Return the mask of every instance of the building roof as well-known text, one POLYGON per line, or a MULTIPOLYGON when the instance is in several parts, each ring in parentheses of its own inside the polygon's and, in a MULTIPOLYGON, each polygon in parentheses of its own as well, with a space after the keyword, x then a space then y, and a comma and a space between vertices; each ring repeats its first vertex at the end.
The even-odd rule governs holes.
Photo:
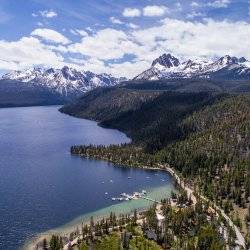
POLYGON ((156 213, 157 219, 158 221, 162 221, 166 218, 164 216, 158 213, 156 213))

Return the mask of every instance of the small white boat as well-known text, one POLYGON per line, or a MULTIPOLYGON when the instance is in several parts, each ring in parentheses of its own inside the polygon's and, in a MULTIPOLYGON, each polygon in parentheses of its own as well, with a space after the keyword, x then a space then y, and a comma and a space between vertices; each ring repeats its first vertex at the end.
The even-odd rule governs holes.
POLYGON ((108 195, 108 192, 105 192, 105 195, 108 195))
POLYGON ((128 179, 132 179, 132 177, 128 177, 128 179))

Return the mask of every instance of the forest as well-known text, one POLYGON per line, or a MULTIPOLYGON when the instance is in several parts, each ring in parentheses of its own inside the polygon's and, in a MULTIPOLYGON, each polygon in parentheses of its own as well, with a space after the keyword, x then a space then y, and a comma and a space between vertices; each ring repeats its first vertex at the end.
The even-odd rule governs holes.
MULTIPOLYGON (((162 91, 162 92, 131 109, 115 112, 116 109, 112 110, 107 117, 103 117, 99 121, 101 126, 116 128, 124 132, 132 138, 132 143, 118 146, 112 145, 108 147, 100 146, 72 146, 71 153, 85 157, 104 159, 119 165, 134 167, 153 167, 166 164, 172 167, 198 191, 220 207, 227 213, 249 241, 250 171, 250 98, 249 94, 239 95, 226 93, 199 92, 195 93, 162 91)), ((98 105, 92 120, 101 112, 98 105)), ((80 116, 87 118, 88 107, 80 116)))
POLYGON ((207 249, 225 249, 226 244, 230 247, 235 247, 235 237, 234 233, 221 216, 217 219, 215 210, 211 209, 208 204, 199 200, 195 205, 190 202, 186 193, 180 190, 180 194, 172 193, 172 198, 162 200, 160 205, 154 204, 146 210, 139 212, 135 210, 130 214, 116 214, 110 211, 110 215, 102 219, 96 220, 91 216, 89 224, 83 224, 70 233, 69 238, 55 235, 52 235, 48 240, 46 239, 39 243, 38 248, 41 244, 42 249, 58 250, 63 248, 86 250, 90 248, 95 250, 124 249, 138 250, 185 249, 189 250, 194 249, 200 250, 207 249), (176 199, 179 207, 186 204, 185 208, 174 207, 170 205, 170 201, 176 199), (159 213, 165 220, 159 220, 159 213), (224 237, 224 231, 227 235, 227 242, 224 237), (222 228, 222 230, 217 229, 222 228))

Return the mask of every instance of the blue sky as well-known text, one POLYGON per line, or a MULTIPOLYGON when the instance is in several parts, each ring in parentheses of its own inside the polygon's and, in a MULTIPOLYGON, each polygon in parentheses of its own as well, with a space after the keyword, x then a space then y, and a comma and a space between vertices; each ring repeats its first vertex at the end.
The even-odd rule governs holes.
POLYGON ((118 76, 132 77, 148 67, 153 59, 163 53, 168 52, 183 58, 190 58, 203 57, 207 58, 221 56, 228 54, 238 56, 244 56, 250 59, 250 2, 246 0, 199 0, 195 1, 183 0, 65 0, 0 0, 0 72, 5 72, 11 70, 19 70, 35 66, 52 67, 59 68, 66 65, 82 70, 90 70, 98 73, 105 72, 118 76))

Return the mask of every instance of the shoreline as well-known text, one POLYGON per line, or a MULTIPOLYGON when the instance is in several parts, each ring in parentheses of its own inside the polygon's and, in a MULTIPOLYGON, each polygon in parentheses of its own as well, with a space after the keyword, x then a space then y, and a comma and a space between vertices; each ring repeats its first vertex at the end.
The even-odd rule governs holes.
MULTIPOLYGON (((197 202, 197 198, 194 194, 194 190, 187 186, 185 183, 174 170, 169 166, 164 166, 162 165, 158 167, 151 167, 141 166, 140 169, 150 170, 154 170, 163 171, 169 173, 179 186, 184 189, 191 198, 193 202, 194 206, 197 202)), ((237 244, 241 246, 245 249, 245 240, 237 226, 233 223, 231 219, 226 215, 224 211, 215 204, 213 204, 217 211, 220 211, 222 215, 226 220, 234 231, 235 231, 237 239, 236 240, 237 244)), ((36 249, 35 245, 45 237, 50 237, 53 233, 55 234, 59 234, 58 229, 54 229, 50 230, 46 233, 39 234, 40 236, 26 245, 26 243, 23 248, 20 249, 24 250, 32 250, 36 249)), ((75 229, 83 224, 89 224, 90 222, 90 216, 89 218, 86 222, 82 223, 76 223, 69 227, 66 230, 59 232, 65 235, 70 233, 74 231, 74 229, 75 229)), ((94 219, 95 223, 102 219, 107 217, 109 215, 104 216, 103 214, 101 218, 98 218, 98 216, 94 216, 92 215, 94 219)), ((147 210, 148 206, 146 207, 141 209, 137 209, 138 212, 142 212, 146 210, 147 210)), ((208 199, 202 195, 199 196, 203 200, 208 201, 208 199)), ((68 224, 74 223, 75 219, 73 221, 63 226, 63 227, 67 227, 68 224)), ((114 212, 111 209, 110 212, 114 212)), ((130 213, 126 213, 130 215, 132 211, 130 213)))
MULTIPOLYGON (((191 198, 194 204, 198 203, 197 202, 196 196, 194 194, 194 190, 190 187, 185 184, 185 180, 182 179, 175 170, 168 165, 160 165, 156 167, 140 166, 133 166, 120 164, 112 162, 107 159, 102 159, 93 157, 95 158, 93 159, 100 160, 101 160, 109 162, 113 164, 113 167, 121 167, 134 168, 154 171, 158 170, 159 171, 163 171, 169 173, 179 186, 184 189, 191 198)), ((238 245, 242 246, 245 250, 245 239, 242 235, 239 229, 225 213, 224 210, 219 207, 214 203, 212 203, 212 207, 213 206, 219 211, 220 211, 223 217, 229 224, 234 231, 236 235, 237 239, 236 241, 238 245)), ((97 122, 97 126, 103 127, 107 129, 114 129, 119 131, 125 134, 130 141, 130 145, 132 143, 132 139, 127 135, 127 133, 117 128, 107 127, 101 126, 99 122, 92 119, 89 119, 81 117, 74 116, 74 115, 63 112, 59 109, 58 110, 58 111, 64 114, 80 119, 85 119, 97 122)), ((199 195, 200 198, 205 201, 211 201, 202 195, 199 195)), ((30 250, 35 249, 33 244, 33 248, 24 248, 30 250)), ((79 224, 72 226, 75 228, 80 225, 79 224)), ((90 220, 90 217, 89 220, 84 224, 89 224, 90 220)), ((94 221, 98 221, 98 218, 97 220, 95 219, 99 217, 94 217, 94 221)), ((50 230, 47 232, 53 232, 53 230, 50 230)), ((148 209, 145 206, 144 210, 148 209)), ((51 233, 50 234, 47 236, 51 236, 51 233)), ((101 216, 103 217, 101 219, 106 217, 101 216)))
MULTIPOLYGON (((44 238, 49 239, 53 234, 58 235, 65 236, 69 236, 69 234, 75 231, 77 227, 80 229, 82 225, 91 223, 90 222, 91 215, 96 223, 104 218, 109 218, 110 212, 114 212, 118 217, 120 213, 121 214, 133 215, 134 209, 135 209, 140 213, 146 211, 153 203, 152 201, 148 201, 143 199, 135 200, 117 203, 113 205, 96 210, 79 216, 67 223, 57 227, 41 233, 36 234, 33 238, 27 239, 23 246, 20 247, 20 250, 32 250, 36 249, 36 244, 43 240, 44 238), (141 207, 132 207, 137 203, 141 203, 141 207), (123 208, 125 211, 124 213, 123 208)), ((175 180, 172 176, 167 170, 163 172, 170 174, 172 181, 168 183, 170 188, 168 190, 168 185, 164 185, 159 187, 154 188, 150 191, 149 195, 156 195, 160 193, 165 197, 170 197, 171 191, 173 190, 172 187, 174 187, 174 180, 175 180), (164 189, 164 192, 161 191, 164 189)), ((163 171, 163 169, 159 168, 152 168, 150 169, 146 167, 141 167, 140 169, 151 171, 163 171)))

